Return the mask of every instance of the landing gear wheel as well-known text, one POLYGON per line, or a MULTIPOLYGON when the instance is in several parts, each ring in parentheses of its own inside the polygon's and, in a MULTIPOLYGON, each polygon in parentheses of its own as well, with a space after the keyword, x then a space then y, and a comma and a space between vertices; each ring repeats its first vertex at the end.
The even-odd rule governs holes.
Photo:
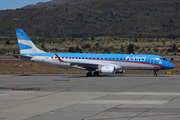
POLYGON ((93 73, 89 72, 88 71, 87 76, 92 76, 92 74, 93 73))
POLYGON ((157 74, 155 72, 154 75, 155 76, 157 77, 157 74))
POLYGON ((158 70, 154 70, 154 76, 158 77, 157 76, 157 73, 155 73, 159 71, 158 70))
POLYGON ((94 72, 94 76, 99 76, 99 72, 95 71, 97 72, 94 72))

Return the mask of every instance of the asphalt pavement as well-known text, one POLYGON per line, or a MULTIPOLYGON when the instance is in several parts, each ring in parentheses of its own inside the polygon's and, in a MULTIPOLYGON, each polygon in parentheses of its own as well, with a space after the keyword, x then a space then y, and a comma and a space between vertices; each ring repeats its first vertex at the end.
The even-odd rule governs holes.
POLYGON ((159 75, 157 78, 152 75, 101 75, 97 77, 87 77, 84 75, 0 75, 0 119, 7 120, 77 120, 180 120, 180 91, 179 87, 180 83, 180 75, 159 75))

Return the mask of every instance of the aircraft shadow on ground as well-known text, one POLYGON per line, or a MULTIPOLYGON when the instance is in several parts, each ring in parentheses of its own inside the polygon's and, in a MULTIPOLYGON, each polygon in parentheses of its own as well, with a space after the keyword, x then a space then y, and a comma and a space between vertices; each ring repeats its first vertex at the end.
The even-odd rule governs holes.
POLYGON ((84 76, 86 75, 82 76, 84 75, 81 76, 77 75, 79 76, 75 76, 71 75, 72 76, 67 76, 67 78, 75 78, 79 77, 77 78, 81 77, 88 78, 92 78, 105 77, 122 77, 120 78, 127 77, 150 77, 154 78, 165 77, 172 77, 174 76, 162 75, 157 76, 149 75, 106 75, 92 76, 84 76))
MULTIPOLYGON (((162 75, 158 75, 157 77, 152 75, 106 75, 92 76, 81 75, 73 74, 75 75, 71 74, 70 75, 64 74, 48 74, 50 75, 46 74, 45 75, 48 76, 65 76, 67 78, 77 78, 82 77, 87 78, 91 78, 106 77, 122 77, 120 78, 125 77, 151 77, 155 78, 162 77, 172 77, 174 76, 162 75)), ((34 74, 23 74, 19 75, 15 75, 18 76, 45 76, 43 75, 45 74, 32 75, 34 74)))

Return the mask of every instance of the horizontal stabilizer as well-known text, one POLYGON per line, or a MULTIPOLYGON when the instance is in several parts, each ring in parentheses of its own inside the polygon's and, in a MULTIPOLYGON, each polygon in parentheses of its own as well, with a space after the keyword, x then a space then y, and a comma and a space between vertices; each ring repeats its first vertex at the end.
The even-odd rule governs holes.
POLYGON ((13 56, 13 57, 25 60, 29 60, 27 61, 31 60, 32 56, 21 55, 19 54, 14 54, 8 53, 8 54, 13 56))

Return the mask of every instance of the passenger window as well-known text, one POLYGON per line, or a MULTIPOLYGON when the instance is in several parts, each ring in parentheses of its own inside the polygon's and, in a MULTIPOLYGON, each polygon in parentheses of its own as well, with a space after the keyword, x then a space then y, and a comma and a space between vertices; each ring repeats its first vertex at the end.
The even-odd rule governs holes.
POLYGON ((111 58, 108 59, 111 60, 111 58))
POLYGON ((97 59, 99 59, 98 57, 97 59))
POLYGON ((126 60, 126 58, 123 59, 126 60))
POLYGON ((122 58, 119 59, 122 60, 122 58))

